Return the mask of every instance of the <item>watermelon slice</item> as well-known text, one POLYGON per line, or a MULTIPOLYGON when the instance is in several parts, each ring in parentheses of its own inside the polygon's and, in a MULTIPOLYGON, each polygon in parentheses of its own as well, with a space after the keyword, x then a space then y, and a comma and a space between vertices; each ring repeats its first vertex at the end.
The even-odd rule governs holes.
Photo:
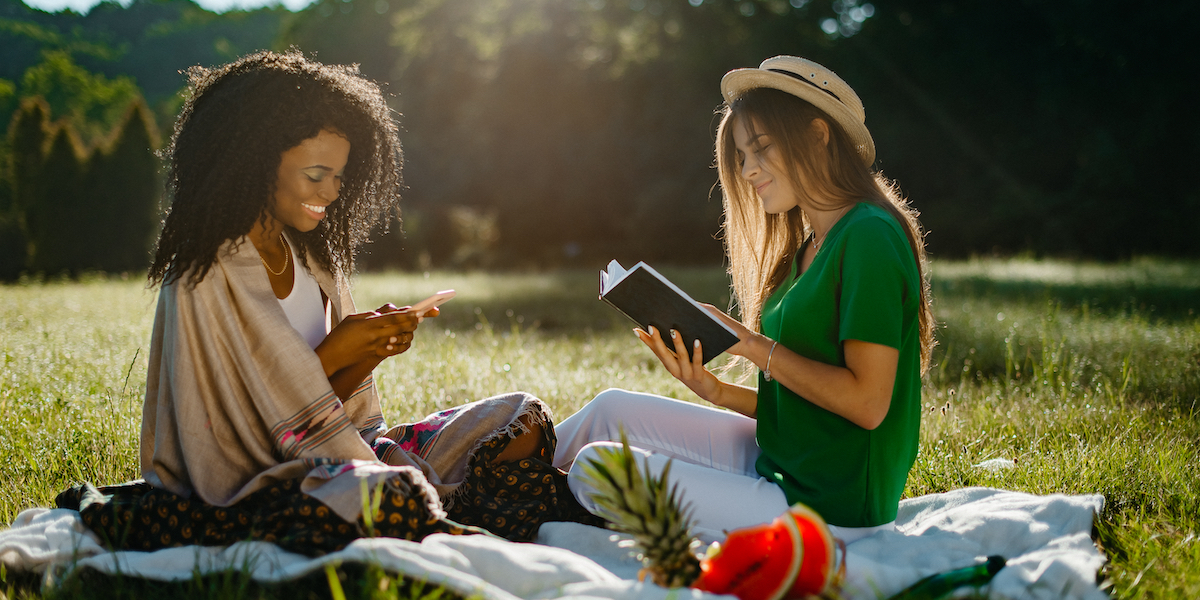
POLYGON ((797 504, 770 523, 732 531, 724 542, 701 561, 701 575, 691 587, 714 593, 735 595, 741 600, 781 600, 808 596, 826 591, 835 580, 834 539, 822 518, 803 504, 797 504))

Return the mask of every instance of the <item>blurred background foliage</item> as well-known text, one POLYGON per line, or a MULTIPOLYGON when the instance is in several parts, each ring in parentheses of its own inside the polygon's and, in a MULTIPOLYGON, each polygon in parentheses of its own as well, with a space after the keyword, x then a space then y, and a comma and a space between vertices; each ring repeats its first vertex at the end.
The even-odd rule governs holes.
POLYGON ((987 254, 1120 259, 1139 255, 1200 256, 1200 193, 1190 179, 1200 134, 1194 103, 1197 66, 1189 34, 1200 12, 1193 2, 1044 1, 818 0, 320 0, 295 14, 279 7, 215 14, 185 0, 105 1, 84 14, 34 11, 17 0, 0 0, 0 115, 13 115, 0 150, 0 277, 94 270, 140 271, 148 261, 161 188, 153 156, 181 103, 182 69, 195 64, 215 65, 254 49, 296 47, 328 63, 358 63, 365 74, 385 85, 402 126, 406 158, 403 231, 381 236, 361 257, 362 268, 546 268, 602 265, 610 259, 678 264, 718 264, 720 202, 711 150, 721 74, 781 53, 808 56, 837 70, 861 95, 879 151, 877 166, 899 182, 923 214, 932 255, 945 258, 987 254))

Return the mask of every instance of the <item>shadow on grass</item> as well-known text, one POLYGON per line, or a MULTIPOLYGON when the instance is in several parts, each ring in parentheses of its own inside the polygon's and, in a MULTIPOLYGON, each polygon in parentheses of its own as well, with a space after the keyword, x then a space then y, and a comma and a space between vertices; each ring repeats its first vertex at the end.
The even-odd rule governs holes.
POLYGON ((1001 303, 1057 305, 1070 310, 1083 307, 1105 315, 1118 316, 1136 313, 1149 320, 1191 320, 1200 310, 1200 261, 1171 261, 1149 258, 1142 258, 1119 263, 1106 264, 1070 261, 981 259, 933 264, 934 299, 979 298, 1001 303))
POLYGON ((1058 283, 1037 281, 997 280, 982 277, 936 278, 932 284, 935 300, 965 297, 984 298, 1001 303, 1036 304, 1058 304, 1067 310, 1086 306, 1100 314, 1113 315, 1140 313, 1149 318, 1173 322, 1193 319, 1200 310, 1200 277, 1195 281, 1136 283, 1123 281, 1088 283, 1058 283))

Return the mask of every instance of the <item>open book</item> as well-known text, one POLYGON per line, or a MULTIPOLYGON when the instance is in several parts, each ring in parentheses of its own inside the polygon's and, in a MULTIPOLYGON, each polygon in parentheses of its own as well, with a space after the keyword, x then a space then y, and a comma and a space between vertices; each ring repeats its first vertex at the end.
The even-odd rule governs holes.
POLYGON ((668 348, 674 350, 674 345, 669 332, 673 328, 680 333, 690 358, 697 338, 701 339, 703 364, 708 362, 738 342, 738 338, 733 329, 724 323, 651 267, 641 261, 627 271, 614 259, 608 264, 607 271, 600 271, 600 284, 599 297, 635 322, 645 331, 652 325, 662 337, 668 348))

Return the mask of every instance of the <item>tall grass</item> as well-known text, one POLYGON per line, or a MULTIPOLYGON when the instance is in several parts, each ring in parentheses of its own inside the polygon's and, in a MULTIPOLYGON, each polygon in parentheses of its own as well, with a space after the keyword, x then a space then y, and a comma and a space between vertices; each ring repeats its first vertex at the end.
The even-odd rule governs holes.
MULTIPOLYGON (((1095 534, 1111 561, 1101 574, 1115 598, 1200 597, 1200 315, 1200 263, 1141 261, 1112 265, 1060 262, 982 260, 933 265, 940 345, 925 386, 921 450, 905 494, 912 496, 979 484, 1038 493, 1102 493, 1107 500, 1095 534), (974 466, 995 457, 1016 461, 1010 469, 991 470, 974 466)), ((605 388, 617 386, 689 399, 689 392, 667 374, 634 337, 622 317, 595 299, 595 273, 570 272, 550 274, 365 274, 355 282, 359 308, 413 302, 438 289, 456 288, 460 295, 420 328, 412 350, 383 364, 376 373, 389 421, 413 420, 438 409, 509 390, 526 390, 546 400, 561 419, 605 388)), ((57 493, 77 481, 114 482, 138 477, 137 440, 155 295, 137 282, 95 280, 0 287, 0 432, 0 482, 0 521, 9 522, 22 508, 51 504, 57 493)), ((720 270, 691 269, 666 273, 701 300, 726 306, 729 294, 720 270)), ((201 592, 226 580, 202 580, 175 595, 209 597, 201 592)), ((241 597, 273 593, 255 588, 241 597)))

